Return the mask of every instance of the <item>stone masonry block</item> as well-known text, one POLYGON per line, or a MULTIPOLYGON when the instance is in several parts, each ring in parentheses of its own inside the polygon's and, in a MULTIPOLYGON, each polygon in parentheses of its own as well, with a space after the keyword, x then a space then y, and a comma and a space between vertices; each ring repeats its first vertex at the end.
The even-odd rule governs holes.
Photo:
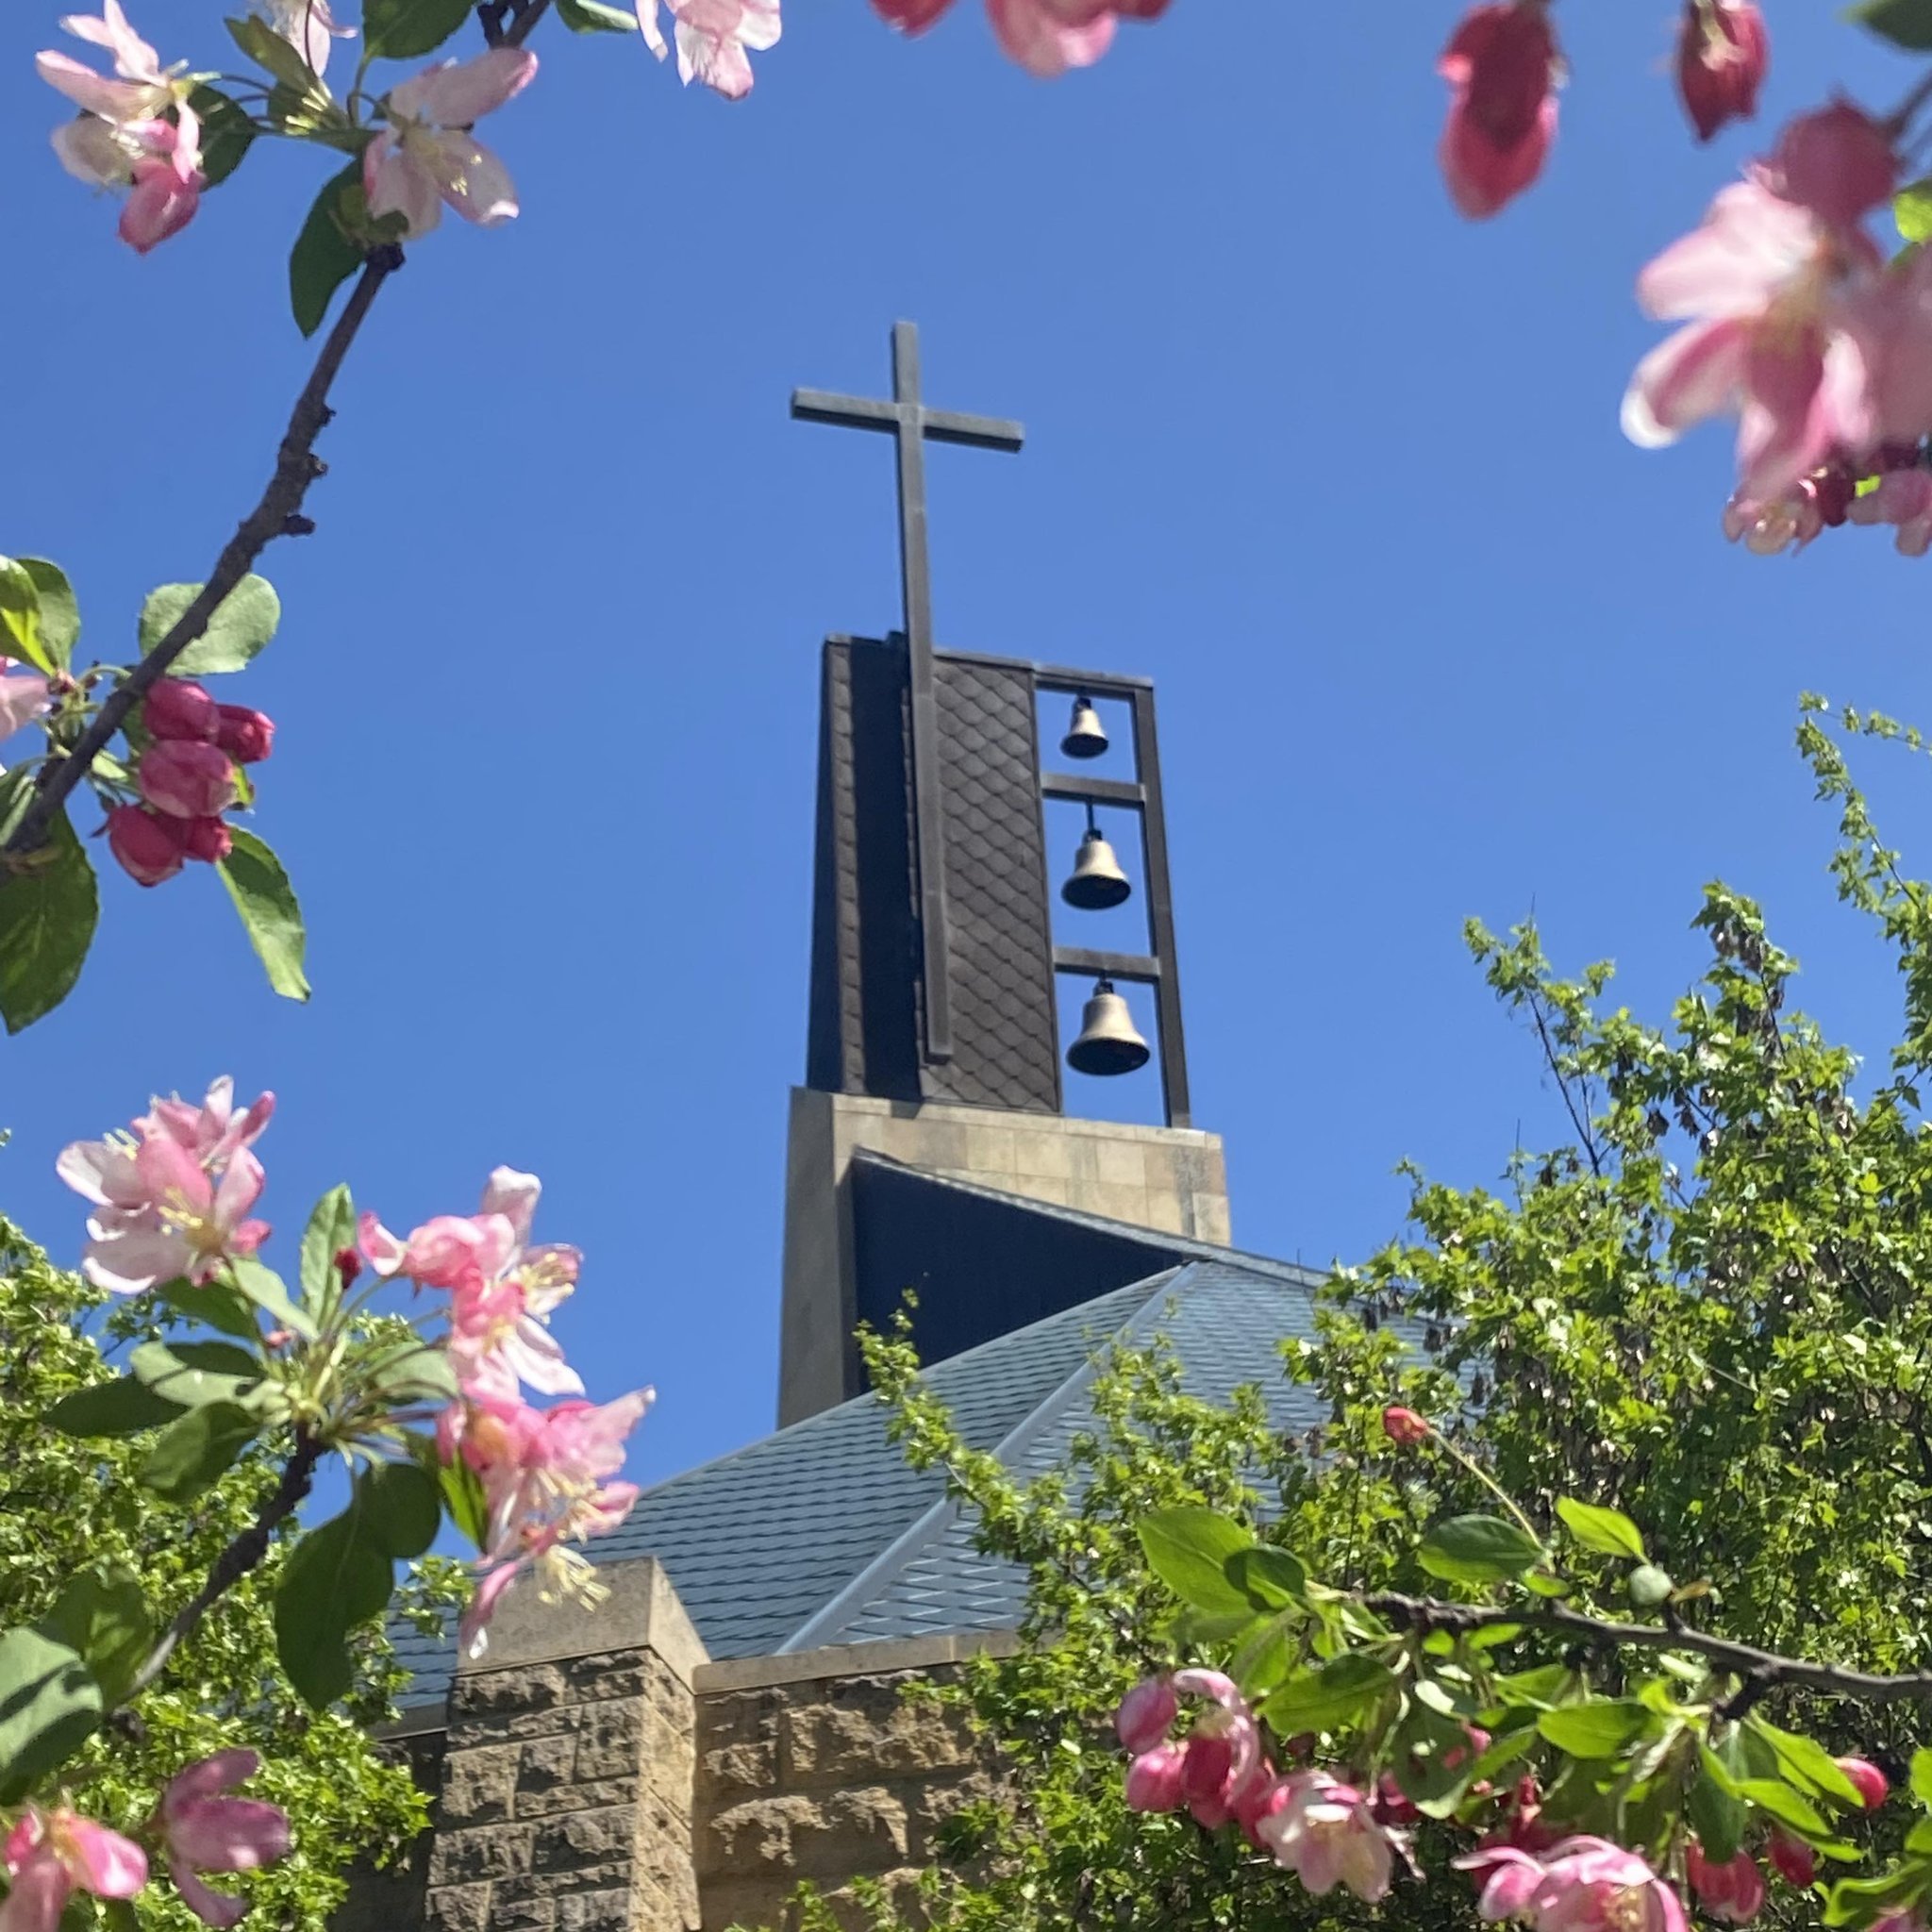
POLYGON ((525 1741, 521 1747, 516 1789, 519 1794, 547 1790, 571 1782, 578 1745, 577 1734, 573 1730, 525 1741))
POLYGON ((575 1895, 559 1901, 556 1922, 557 1932, 658 1932, 640 1919, 633 1920, 631 1895, 625 1889, 575 1895))
POLYGON ((466 1719, 484 1716, 520 1714, 549 1709, 564 1703, 567 1685, 562 1671, 548 1664, 520 1669, 475 1670, 459 1674, 450 1700, 453 1730, 466 1719))
POLYGON ((699 1759, 696 1788, 701 1806, 714 1806, 744 1796, 772 1790, 777 1779, 777 1747, 775 1739, 763 1741, 727 1744, 706 1751, 699 1759))
POLYGON ((623 1778, 586 1784, 564 1783, 546 1790, 520 1790, 516 1797, 516 1815, 520 1821, 532 1822, 573 1811, 635 1805, 641 1790, 638 1779, 623 1778))
POLYGON ((507 1819, 511 1815, 520 1749, 515 1743, 451 1752, 446 1758, 442 1782, 441 1817, 443 1828, 461 1828, 507 1819))
POLYGON ((579 1781, 593 1781, 638 1774, 641 1763, 645 1707, 641 1702, 627 1700, 591 1705, 583 1712, 578 1728, 574 1775, 579 1781))
POLYGON ((445 1887, 432 1891, 428 1894, 425 1923, 428 1932, 490 1932, 491 1885, 486 1882, 445 1887))
POLYGON ((565 1812, 541 1822, 537 1827, 530 1868, 543 1872, 554 1872, 589 1864, 630 1858, 637 1824, 635 1806, 617 1806, 595 1810, 565 1812))
POLYGON ((1137 1142, 1098 1140, 1095 1144, 1096 1178, 1102 1183, 1143 1189, 1147 1186, 1147 1172, 1143 1147, 1137 1142))
POLYGON ((972 1760, 974 1749, 962 1714, 929 1704, 908 1703, 902 1694, 905 1680, 899 1676, 838 1679, 824 1686, 822 1700, 786 1713, 783 1730, 782 1777, 785 1785, 836 1782, 851 1784, 962 1765, 972 1760))
POLYGON ((439 1833, 432 1855, 429 1880, 431 1888, 520 1875, 530 1869, 533 1831, 527 1826, 508 1824, 439 1833))

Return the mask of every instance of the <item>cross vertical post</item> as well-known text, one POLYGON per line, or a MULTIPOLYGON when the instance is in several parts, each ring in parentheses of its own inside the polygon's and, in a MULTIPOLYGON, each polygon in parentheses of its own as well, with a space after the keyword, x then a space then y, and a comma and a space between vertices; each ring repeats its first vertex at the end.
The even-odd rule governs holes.
POLYGON ((1016 452, 1024 445, 1024 428, 1016 422, 927 408, 922 401, 917 325, 900 320, 892 330, 893 379, 891 402, 797 389, 790 406, 793 419, 893 433, 896 442, 904 628, 908 649, 915 834, 919 884, 924 999, 924 1060, 940 1065, 953 1058, 938 718, 932 626, 924 444, 929 440, 1016 452))

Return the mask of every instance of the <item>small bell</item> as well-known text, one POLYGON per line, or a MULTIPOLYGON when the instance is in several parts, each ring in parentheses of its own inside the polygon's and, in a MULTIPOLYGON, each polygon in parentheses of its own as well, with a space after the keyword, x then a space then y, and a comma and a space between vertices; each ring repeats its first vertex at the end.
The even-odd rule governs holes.
POLYGON ((1068 905, 1082 910, 1105 910, 1123 904, 1132 893, 1131 882, 1120 865, 1111 845, 1094 825, 1090 824, 1082 839, 1072 874, 1062 886, 1061 896, 1068 905))
POLYGON ((1076 1072, 1097 1077, 1133 1073, 1147 1063, 1152 1050, 1135 1027, 1126 1001, 1114 991, 1110 981, 1101 977, 1083 1010, 1082 1031, 1067 1052, 1067 1063, 1076 1072))
POLYGON ((1077 759, 1091 759, 1103 756, 1108 748, 1109 741, 1097 711, 1091 700, 1083 693, 1075 697, 1070 726, 1059 746, 1067 757, 1077 759))

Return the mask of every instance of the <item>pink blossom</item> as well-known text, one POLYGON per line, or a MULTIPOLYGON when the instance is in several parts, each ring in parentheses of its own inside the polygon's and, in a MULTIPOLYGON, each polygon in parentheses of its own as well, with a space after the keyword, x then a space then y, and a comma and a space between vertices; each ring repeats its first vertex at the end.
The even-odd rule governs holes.
POLYGON ((7 738, 50 708, 49 681, 41 674, 15 668, 16 660, 0 656, 0 739, 7 738))
POLYGON ((1879 478, 1875 488, 1854 500, 1849 510, 1849 521, 1863 525, 1890 525, 1896 527, 1895 546, 1902 555, 1923 557, 1932 545, 1932 473, 1921 468, 1891 471, 1879 478))
POLYGON ((1707 142, 1731 119, 1749 119, 1756 111, 1757 94, 1768 68, 1769 42, 1761 13, 1755 0, 1687 0, 1677 45, 1677 75, 1680 96, 1700 141, 1707 142))
POLYGON ((248 1910, 245 1900, 209 1889, 197 1874, 201 1872, 233 1873, 257 1869, 285 1857, 291 1845, 290 1823, 283 1809, 266 1802, 223 1795, 258 1774, 261 1759, 253 1749, 232 1749, 218 1753, 182 1770, 166 1787, 158 1808, 170 1873, 185 1903, 206 1924, 223 1928, 234 1926, 248 1910))
POLYGON ((1784 197, 1807 208, 1830 227, 1853 230, 1864 215, 1890 201, 1896 184, 1899 165, 1890 131, 1853 104, 1840 98, 1826 108, 1790 122, 1782 132, 1769 166, 1768 181, 1784 197))
POLYGON ((1167 1812, 1178 1809, 1185 1801, 1182 1781, 1187 1747, 1171 1741, 1159 1743, 1137 1755, 1130 1763, 1125 1777, 1125 1802, 1130 1809, 1144 1812, 1167 1812))
POLYGON ((1170 1680, 1163 1675, 1141 1681, 1123 1698, 1116 1714, 1116 1730, 1127 1751, 1138 1756, 1151 1750, 1164 1740, 1177 1714, 1178 1701, 1170 1680))
POLYGON ((188 857, 206 863, 218 863, 229 857, 233 847, 233 835, 225 821, 218 817, 202 817, 179 822, 183 850, 188 857))
POLYGON ((1477 1912, 1486 1921, 1523 1917, 1539 1932, 1687 1932, 1685 1913, 1676 1894, 1640 1856, 1597 1838, 1582 1836, 1562 1840, 1541 1857, 1509 1846, 1486 1848, 1454 1861, 1457 1868, 1485 1874, 1477 1912))
POLYGON ((1394 1834, 1376 1823, 1361 1791, 1321 1772, 1307 1770, 1284 1780, 1288 1797, 1257 1824, 1258 1834, 1278 1863, 1295 1872, 1309 1893, 1322 1897, 1341 1884, 1366 1903, 1377 1903, 1390 1889, 1397 1842, 1394 1834))
MULTIPOLYGON (((765 51, 778 42, 781 31, 779 0, 661 0, 674 18, 680 78, 687 86, 694 77, 730 100, 744 97, 755 83, 747 51, 765 51)), ((646 43, 661 61, 669 50, 658 23, 660 0, 635 0, 637 16, 646 43)))
POLYGON ((248 1148, 273 1114, 274 1097, 265 1093, 242 1115, 233 1111, 231 1080, 216 1081, 200 1108, 176 1100, 155 1102, 151 1113, 135 1122, 133 1134, 68 1145, 56 1161, 59 1177, 94 1205, 81 1271, 93 1284, 117 1293, 136 1293, 175 1277, 205 1282, 227 1256, 253 1254, 269 1232, 267 1224, 247 1217, 263 1186, 263 1169, 248 1148))
POLYGON ((133 775, 142 798, 157 809, 184 819, 218 815, 235 803, 239 794, 235 765, 228 756, 214 744, 186 740, 165 739, 151 743, 142 752, 133 775))
POLYGON ((390 126, 364 152, 364 184, 373 215, 404 214, 408 239, 424 236, 439 225, 442 203, 472 223, 493 226, 519 213, 514 187, 501 160, 469 132, 475 121, 505 105, 527 85, 538 70, 538 57, 523 48, 493 47, 465 61, 442 61, 393 88, 384 106, 390 126))
POLYGON ((69 15, 60 23, 68 33, 112 55, 116 78, 108 78, 63 53, 48 49, 36 56, 36 67, 42 77, 89 113, 117 126, 152 120, 184 97, 187 89, 159 67, 157 51, 134 32, 118 0, 104 0, 100 16, 69 15))
POLYGON ((1707 1858, 1698 1841, 1692 1839, 1686 1850, 1686 1875, 1700 1904, 1712 1917, 1739 1925, 1749 1922, 1762 1908, 1766 1894, 1762 1875, 1754 1858, 1741 1849, 1722 1864, 1707 1858))
POLYGON ((148 888, 172 878, 182 870, 186 855, 187 822, 135 806, 123 805, 109 811, 106 824, 109 851, 124 870, 140 884, 148 888))
MULTIPOLYGON (((1250 1843, 1257 1850, 1269 1849, 1260 1826, 1292 1802, 1293 1791, 1291 1780, 1278 1776, 1274 1764, 1264 1757, 1248 1788, 1237 1797, 1233 1807, 1234 1817, 1250 1843)), ((1387 1824, 1392 1821, 1378 1815, 1377 1823, 1387 1824)))
MULTIPOLYGON (((1091 65, 1109 47, 1119 19, 1153 20, 1165 11, 1169 0, 988 0, 988 13, 998 43, 1009 58, 1041 77, 1055 77, 1072 69, 1091 65)), ((874 8, 889 25, 912 36, 927 30, 947 9, 952 0, 873 0, 874 8)))
POLYGON ((1643 358, 1624 401, 1624 433, 1642 446, 1662 446, 1706 417, 1735 409, 1739 414, 1740 493, 1758 503, 1780 498, 1804 475, 1836 454, 1867 449, 1879 429, 1873 383, 1883 343, 1877 253, 1863 234, 1832 231, 1807 210, 1751 179, 1722 190, 1700 227, 1655 258, 1639 277, 1639 297, 1650 315, 1689 324, 1643 358))
POLYGON ((1174 1674, 1171 1682, 1177 1691, 1208 1699, 1216 1707, 1196 1724, 1185 1742, 1181 1789, 1191 1813, 1205 1828, 1218 1829, 1236 1816, 1237 1807, 1260 1780, 1263 1763, 1257 1726, 1248 1705, 1232 1679, 1221 1672, 1191 1668, 1174 1674))
POLYGON ((131 163, 131 189, 117 225, 121 239, 143 255, 186 227, 196 212, 207 177, 202 174, 198 119, 185 102, 180 104, 174 125, 160 119, 134 125, 124 131, 139 142, 144 152, 131 163))
POLYGON ((326 0, 259 0, 271 26, 300 53, 312 73, 321 78, 328 64, 332 38, 355 38, 356 28, 336 25, 326 0))
POLYGON ((11 1885, 0 1911, 0 1932, 56 1932, 71 1894, 77 1889, 101 1898, 130 1899, 142 1890, 148 1876, 146 1857, 139 1846, 111 1830, 67 1808, 29 1807, 12 1827, 5 1841, 4 1859, 11 1885))
POLYGON ((603 1593, 584 1558, 566 1544, 607 1533, 624 1522, 640 1492, 635 1485, 612 1479, 624 1464, 625 1441, 654 1398, 646 1389, 602 1406, 572 1400, 540 1412, 513 1397, 472 1396, 446 1411, 439 1425, 439 1442, 446 1460, 459 1456, 482 1484, 489 1511, 483 1551, 486 1572, 458 1635, 465 1652, 474 1657, 485 1644, 488 1620, 511 1584, 526 1568, 535 1568, 543 1600, 598 1601, 603 1593))
POLYGON ((258 762, 268 758, 272 749, 275 727, 273 720, 258 710, 251 708, 224 704, 218 706, 214 741, 220 748, 239 762, 245 764, 258 762))
POLYGON ((154 739, 213 741, 218 724, 218 704, 203 686, 193 680, 163 676, 151 687, 143 702, 142 717, 148 733, 154 739))
POLYGON ((1439 72, 1452 86, 1452 100, 1440 149, 1441 171, 1459 210, 1475 219, 1493 215, 1536 179, 1543 165, 1557 130, 1558 54, 1542 0, 1514 0, 1514 4, 1479 4, 1462 20, 1439 63, 1439 72))

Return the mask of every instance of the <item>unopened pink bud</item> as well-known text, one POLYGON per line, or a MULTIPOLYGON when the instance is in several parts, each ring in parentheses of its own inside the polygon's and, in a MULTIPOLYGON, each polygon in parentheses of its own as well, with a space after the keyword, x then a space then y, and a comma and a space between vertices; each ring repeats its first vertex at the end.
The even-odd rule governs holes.
POLYGON ((1439 73, 1451 83, 1452 100, 1439 152, 1443 177, 1459 210, 1474 219, 1492 215, 1537 178, 1555 137, 1557 116, 1555 84, 1557 58, 1556 43, 1542 0, 1518 0, 1518 4, 1478 4, 1461 21, 1439 63, 1439 73))
POLYGON ((180 873, 185 858, 181 823, 131 805, 115 808, 108 816, 107 826, 108 848, 121 867, 142 886, 154 886, 180 873))
POLYGON ((1807 1890, 1816 1880, 1817 1855, 1809 1845, 1777 1826, 1774 1825, 1766 1855, 1774 1870, 1792 1887, 1807 1890))
POLYGON ((214 744, 197 741, 166 740, 154 742, 142 754, 134 775, 143 799, 159 810, 180 818, 196 819, 216 817, 235 802, 237 794, 236 770, 229 757, 214 744))
POLYGON ((1183 1800, 1182 1777, 1185 1750, 1180 1744, 1169 1742, 1135 1757, 1127 1771, 1125 1784, 1125 1802, 1130 1809, 1144 1812, 1165 1812, 1178 1809, 1183 1800))
POLYGON ((1421 1815, 1418 1809, 1403 1791, 1391 1774, 1384 1774, 1379 1779, 1371 1805, 1372 1815, 1377 1823, 1387 1825, 1407 1825, 1419 1822, 1421 1815))
POLYGON ((228 857, 232 849, 232 835, 225 822, 218 817, 192 818, 183 822, 183 849, 188 857, 207 863, 218 863, 228 857))
POLYGON ((1835 1760, 1838 1767, 1857 1790, 1862 1806, 1868 1809, 1874 1809, 1883 1804, 1890 1791, 1889 1781, 1877 1766, 1859 1757, 1843 1757, 1835 1760))
POLYGON ((1677 74, 1680 96, 1700 141, 1707 141, 1730 120, 1750 118, 1756 111, 1757 94, 1768 67, 1769 42, 1761 14, 1754 0, 1687 0, 1677 50, 1677 74))
POLYGON ((214 699, 198 684, 189 680, 164 677, 152 686, 143 703, 142 718, 149 734, 156 740, 207 741, 215 738, 218 708, 214 699))
POLYGON ((344 1291, 352 1286, 362 1271, 363 1264, 362 1257, 354 1246, 345 1246, 336 1252, 333 1260, 344 1291))
POLYGON ((1827 108, 1795 119, 1783 129, 1772 160, 1773 185, 1783 198, 1807 208, 1826 224, 1849 230, 1867 213, 1890 199, 1897 180, 1898 161, 1890 132, 1855 105, 1840 98, 1827 108))
POLYGON ((1414 1410, 1402 1406, 1390 1406, 1384 1409, 1382 1416, 1383 1429, 1390 1440, 1401 1445, 1410 1445, 1426 1440, 1432 1432, 1429 1424, 1414 1410))
POLYGON ((218 746, 242 764, 259 762, 271 754, 275 726, 273 721, 262 712, 249 708, 223 704, 218 707, 219 722, 214 740, 218 746))
POLYGON ((1234 1750, 1232 1739, 1224 1733, 1204 1727, 1198 1727, 1186 1741, 1181 1772, 1182 1789, 1189 1800, 1218 1800, 1224 1790, 1233 1765, 1234 1750))
POLYGON ((1263 1761, 1258 1777, 1236 1800, 1233 1807, 1234 1815, 1250 1843, 1257 1850, 1269 1849, 1259 1830, 1261 1824, 1286 1807, 1295 1795, 1295 1787, 1290 1781, 1275 1776, 1273 1766, 1263 1761))
POLYGON ((1686 1875, 1700 1903, 1711 1916, 1736 1924, 1747 1923, 1762 1907, 1766 1894, 1761 1874, 1750 1854, 1740 1851, 1728 1860, 1719 1864, 1707 1858, 1697 1841, 1692 1840, 1686 1851, 1686 1875))
POLYGON ((1178 1701, 1169 1679, 1163 1676, 1146 1679, 1124 1695, 1116 1715, 1116 1727, 1124 1746, 1137 1756, 1151 1750, 1165 1740, 1178 1711, 1178 1701))

